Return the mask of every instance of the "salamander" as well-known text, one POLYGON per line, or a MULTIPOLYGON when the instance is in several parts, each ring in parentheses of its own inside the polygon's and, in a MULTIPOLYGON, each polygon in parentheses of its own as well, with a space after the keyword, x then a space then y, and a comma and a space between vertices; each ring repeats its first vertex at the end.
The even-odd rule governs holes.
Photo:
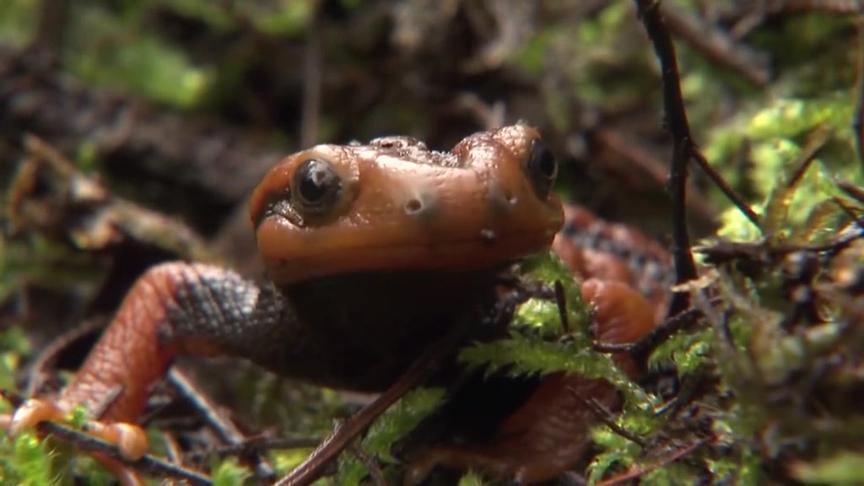
MULTIPOLYGON (((385 390, 429 345, 457 326, 479 322, 500 297, 501 276, 513 261, 548 249, 564 220, 562 204, 552 190, 558 165, 535 128, 519 124, 469 135, 447 152, 433 151, 414 138, 397 136, 378 138, 366 144, 318 145, 284 158, 267 173, 250 198, 250 217, 260 255, 268 271, 269 282, 253 281, 229 269, 200 263, 174 262, 160 264, 143 274, 125 297, 113 319, 74 378, 55 401, 32 399, 14 413, 12 432, 83 406, 130 457, 142 454, 147 446, 122 445, 124 438, 132 442, 142 440, 132 426, 146 406, 149 390, 178 355, 235 355, 286 376, 329 387, 372 392, 385 390)), ((650 306, 633 291, 589 279, 582 291, 597 310, 599 338, 615 342, 634 342, 651 328, 650 306)), ((573 462, 574 452, 555 462, 534 467, 518 464, 541 458, 548 446, 538 443, 535 454, 512 454, 502 459, 509 467, 486 468, 492 474, 516 475, 530 482, 547 478, 573 462)), ((425 459, 427 469, 436 464, 484 467, 458 451, 425 459)), ((511 426, 537 415, 527 404, 510 422, 511 426)), ((568 379, 559 375, 537 391, 541 396, 568 379)), ((488 330, 479 329, 467 336, 488 338, 488 330)), ((607 387, 597 392, 612 399, 615 392, 607 387)))

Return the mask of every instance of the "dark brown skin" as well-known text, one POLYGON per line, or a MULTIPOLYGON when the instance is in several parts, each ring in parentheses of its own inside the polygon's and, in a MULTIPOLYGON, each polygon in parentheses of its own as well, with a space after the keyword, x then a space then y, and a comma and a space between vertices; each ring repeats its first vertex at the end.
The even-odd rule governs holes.
MULTIPOLYGON (((368 145, 320 145, 285 158, 263 180, 252 196, 250 211, 260 252, 273 283, 259 285, 229 270, 207 265, 176 262, 154 267, 139 279, 122 303, 118 313, 70 385, 62 393, 52 410, 64 411, 83 404, 96 419, 107 423, 136 421, 145 406, 149 387, 160 378, 176 356, 229 354, 244 357, 284 375, 335 388, 380 392, 395 380, 428 345, 458 325, 473 325, 495 304, 500 272, 511 262, 547 248, 563 221, 561 202, 551 191, 557 167, 533 128, 516 125, 469 136, 448 152, 432 152, 418 141, 404 137, 379 138, 368 145)), ((591 426, 581 405, 560 392, 569 387, 614 406, 618 396, 607 383, 557 375, 540 386, 534 398, 500 427, 505 439, 492 446, 431 457, 420 469, 440 465, 479 467, 494 475, 513 476, 531 482, 556 476, 583 454, 588 439, 575 441, 570 450, 560 446, 591 426), (568 428, 538 418, 555 417, 573 425, 568 428), (550 447, 561 452, 550 459, 550 447)), ((653 327, 650 305, 624 285, 585 284, 586 298, 597 306, 598 337, 613 342, 633 342, 653 327)), ((55 415, 16 412, 12 429, 55 415)))

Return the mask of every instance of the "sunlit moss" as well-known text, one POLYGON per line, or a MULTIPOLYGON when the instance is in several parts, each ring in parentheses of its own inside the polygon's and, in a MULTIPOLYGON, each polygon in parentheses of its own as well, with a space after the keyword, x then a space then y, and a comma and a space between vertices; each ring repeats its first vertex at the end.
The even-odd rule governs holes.
POLYGON ((459 481, 458 486, 483 486, 488 484, 481 475, 470 471, 462 476, 459 481))
POLYGON ((656 349, 650 358, 649 364, 654 365, 667 361, 674 362, 680 375, 691 373, 708 364, 712 341, 716 338, 713 329, 707 328, 694 333, 679 333, 666 340, 663 344, 656 349))
POLYGON ((588 467, 588 484, 594 484, 608 474, 612 468, 625 469, 633 465, 641 449, 638 445, 618 434, 605 426, 595 427, 592 433, 593 442, 603 451, 594 457, 588 467))
POLYGON ((81 5, 76 6, 66 51, 67 63, 70 70, 83 79, 95 84, 130 90, 153 99, 181 107, 192 107, 201 100, 210 83, 212 75, 208 69, 194 65, 183 51, 166 43, 149 32, 136 28, 133 20, 118 22, 117 18, 100 8, 81 5))
POLYGON ((31 348, 30 344, 23 331, 20 327, 14 325, 0 334, 0 389, 11 390, 15 387, 14 375, 22 358, 31 352, 31 348))
POLYGON ((792 466, 792 475, 801 482, 809 484, 864 484, 864 454, 856 452, 842 452, 833 456, 812 462, 799 462, 792 466))
POLYGON ((238 463, 236 459, 231 458, 222 461, 213 469, 212 478, 214 486, 241 486, 245 484, 245 480, 251 476, 250 471, 238 463))
POLYGON ((58 483, 59 479, 54 469, 52 455, 49 447, 46 442, 39 440, 32 432, 24 432, 13 439, 5 438, 0 448, 3 452, 0 456, 0 484, 17 484, 27 486, 38 486, 58 483))

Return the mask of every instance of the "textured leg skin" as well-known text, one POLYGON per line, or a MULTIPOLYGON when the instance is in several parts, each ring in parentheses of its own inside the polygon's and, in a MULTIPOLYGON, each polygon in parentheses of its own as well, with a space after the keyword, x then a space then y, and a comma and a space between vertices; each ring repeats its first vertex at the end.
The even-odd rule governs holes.
MULTIPOLYGON (((37 399, 29 400, 15 412, 9 427, 11 433, 46 420, 56 420, 75 407, 83 405, 94 420, 88 424, 89 433, 117 444, 125 457, 135 460, 147 451, 146 434, 135 423, 144 408, 153 383, 161 378, 175 356, 179 354, 214 354, 233 348, 229 343, 246 329, 261 322, 273 323, 281 308, 271 293, 261 293, 256 285, 229 271, 211 266, 176 262, 159 265, 147 271, 136 283, 124 299, 115 317, 89 355, 71 383, 65 388, 56 402, 37 399)), ((97 454, 96 458, 102 462, 125 484, 143 484, 137 474, 113 459, 97 454)))
POLYGON ((82 404, 92 413, 99 413, 98 419, 121 421, 136 421, 146 403, 148 391, 153 382, 159 379, 176 353, 176 346, 160 342, 159 329, 166 324, 169 305, 173 302, 178 280, 183 279, 184 264, 166 264, 154 268, 139 279, 125 298, 116 316, 93 349, 71 383, 62 393, 59 402, 62 409, 68 409, 82 404))
POLYGON ((203 273, 220 271, 214 267, 181 263, 169 263, 154 267, 138 280, 125 298, 116 316, 93 349, 71 383, 61 394, 59 405, 65 410, 82 404, 100 420, 134 422, 143 411, 151 385, 162 377, 174 357, 181 352, 196 352, 204 354, 217 351, 219 347, 202 340, 198 342, 176 338, 174 331, 177 322, 171 322, 172 317, 177 315, 179 289, 201 280, 203 273))
MULTIPOLYGON (((464 470, 479 470, 494 477, 514 479, 518 484, 529 484, 553 479, 571 467, 582 458, 590 444, 589 429, 600 422, 594 411, 584 402, 591 398, 609 410, 620 409, 620 399, 614 387, 603 380, 588 379, 580 376, 557 373, 545 378, 521 408, 507 418, 499 427, 494 437, 488 443, 438 447, 424 452, 419 459, 412 462, 405 479, 405 484, 419 484, 436 466, 464 470)), ((640 294, 623 282, 591 279, 583 283, 582 292, 584 300, 591 306, 596 340, 608 343, 628 343, 636 341, 651 331, 655 326, 653 306, 640 294)), ((628 355, 620 353, 613 357, 621 368, 633 376, 637 368, 628 355)))

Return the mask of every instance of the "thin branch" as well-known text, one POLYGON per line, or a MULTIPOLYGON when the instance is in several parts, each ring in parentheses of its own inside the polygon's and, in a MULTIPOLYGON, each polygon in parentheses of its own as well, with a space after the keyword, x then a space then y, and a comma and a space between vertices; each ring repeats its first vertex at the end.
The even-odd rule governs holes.
POLYGON ((94 333, 99 329, 103 327, 105 323, 99 319, 90 319, 55 338, 46 346, 40 351, 30 366, 27 375, 24 396, 30 398, 35 396, 44 382, 44 377, 48 374, 47 369, 54 366, 62 353, 66 350, 76 341, 82 338, 89 333, 94 333))
POLYGON ((762 88, 770 81, 771 73, 767 56, 748 47, 738 43, 726 32, 702 18, 688 12, 670 3, 662 3, 660 7, 663 16, 666 20, 670 30, 692 47, 712 61, 734 71, 749 82, 762 88))
POLYGON ((796 168, 786 185, 788 189, 796 186, 809 168, 819 152, 826 144, 831 133, 830 130, 822 128, 818 130, 806 143, 801 152, 796 159, 795 164, 796 168))
POLYGON ((702 152, 694 147, 692 155, 694 160, 698 166, 714 183, 735 206, 758 228, 762 228, 759 217, 745 201, 734 190, 723 178, 709 163, 702 152))
POLYGON ((621 436, 640 446, 644 449, 647 444, 643 439, 639 437, 615 423, 614 415, 599 402, 594 398, 587 398, 582 396, 572 387, 568 387, 567 390, 570 394, 590 409, 595 416, 599 420, 616 433, 621 436))
MULTIPOLYGON (((220 407, 199 387, 185 370, 175 365, 167 372, 167 380, 174 388, 197 412, 216 433, 221 440, 231 445, 242 446, 247 442, 247 438, 233 422, 220 411, 220 407)), ((249 454, 246 459, 253 463, 258 477, 275 479, 275 472, 265 457, 255 454, 249 454)))
POLYGON ((563 334, 570 334, 571 328, 568 317, 566 297, 563 285, 560 280, 556 280, 554 283, 555 298, 561 324, 563 334))
POLYGON ((611 486, 621 484, 629 483, 659 468, 679 460, 691 454, 710 441, 707 439, 701 439, 690 444, 682 448, 651 464, 633 466, 627 471, 623 473, 606 480, 595 483, 598 486, 611 486))
POLYGON ((329 436, 298 466, 287 475, 280 479, 274 486, 304 486, 312 483, 320 477, 329 463, 333 460, 378 417, 400 398, 432 374, 440 365, 444 358, 454 350, 464 337, 467 326, 456 326, 452 332, 431 346, 399 379, 377 398, 345 421, 339 424, 329 436))
POLYGON ((124 459, 117 446, 64 425, 52 422, 43 422, 37 426, 38 431, 45 435, 50 435, 58 439, 73 445, 80 450, 104 454, 142 473, 163 478, 172 478, 186 481, 193 486, 207 486, 212 485, 210 478, 200 472, 185 468, 148 454, 136 461, 131 461, 124 459))
MULTIPOLYGON (((593 131, 593 140, 635 165, 649 176, 659 187, 663 187, 666 181, 668 172, 667 163, 651 154, 645 147, 641 146, 638 141, 634 140, 632 134, 624 134, 616 130, 604 128, 593 131)), ((717 213, 708 199, 697 191, 690 190, 691 195, 686 202, 690 210, 694 212, 701 218, 707 221, 716 221, 717 213)))
MULTIPOLYGON (((665 122, 673 138, 673 152, 669 180, 669 189, 672 200, 672 225, 673 241, 672 250, 676 273, 676 283, 683 283, 695 278, 697 274, 691 250, 686 218, 686 199, 687 165, 694 152, 693 143, 680 86, 680 79, 674 45, 659 10, 659 0, 634 0, 641 20, 653 45, 661 66, 663 85, 665 122)), ((685 293, 674 293, 669 307, 668 315, 678 314, 689 306, 689 296, 685 293)))
POLYGON ((387 482, 382 471, 380 466, 374 458, 364 450, 355 442, 349 446, 349 451, 364 465, 368 472, 374 486, 387 486, 387 482))
POLYGON ((650 355, 657 346, 665 341, 669 337, 676 332, 694 323, 697 319, 703 315, 701 311, 695 308, 691 308, 673 316, 669 317, 661 324, 654 329, 646 336, 637 342, 624 344, 596 342, 592 345, 593 349, 599 352, 608 352, 612 353, 623 352, 630 352, 639 363, 650 355))

